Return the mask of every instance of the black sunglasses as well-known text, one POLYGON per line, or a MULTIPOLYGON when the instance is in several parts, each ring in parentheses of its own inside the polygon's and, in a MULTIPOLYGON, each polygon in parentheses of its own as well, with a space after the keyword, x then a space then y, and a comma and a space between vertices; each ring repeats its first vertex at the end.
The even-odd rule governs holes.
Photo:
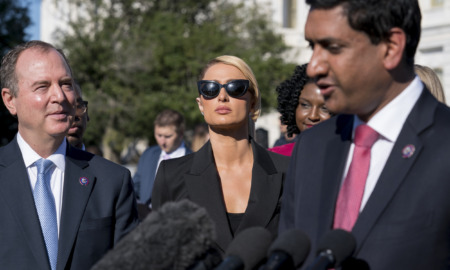
POLYGON ((215 81, 207 80, 201 80, 197 82, 199 92, 204 98, 209 99, 214 98, 218 96, 223 86, 230 97, 238 98, 244 95, 247 91, 249 87, 249 80, 240 80, 232 80, 225 84, 221 84, 215 81))

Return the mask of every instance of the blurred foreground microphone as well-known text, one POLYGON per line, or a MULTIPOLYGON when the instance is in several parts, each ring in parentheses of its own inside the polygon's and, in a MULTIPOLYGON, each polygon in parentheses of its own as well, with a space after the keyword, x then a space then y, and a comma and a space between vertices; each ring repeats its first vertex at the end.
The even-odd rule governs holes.
POLYGON ((236 236, 230 244, 225 254, 225 258, 223 261, 215 270, 241 270, 243 269, 248 270, 255 269, 265 258, 266 252, 272 240, 272 235, 268 230, 261 227, 253 227, 244 230, 236 236))
POLYGON ((218 252, 214 252, 212 245, 215 234, 214 224, 208 215, 205 209, 187 200, 182 200, 177 202, 169 202, 163 205, 158 211, 154 211, 146 217, 144 221, 135 229, 127 235, 94 266, 91 270, 125 270, 130 269, 137 270, 175 270, 196 269, 211 269, 221 262, 221 258, 218 252), (211 263, 200 268, 196 267, 200 264, 211 263))
POLYGON ((298 229, 293 229, 280 234, 277 238, 272 244, 269 249, 268 253, 268 259, 265 265, 258 269, 260 270, 293 270, 298 268, 305 260, 309 253, 310 249, 310 241, 307 235, 302 231, 298 229))
POLYGON ((339 267, 343 261, 344 261, 352 255, 356 247, 356 240, 352 234, 344 230, 338 229, 331 231, 324 235, 324 236, 318 245, 317 253, 318 255, 312 265, 307 270, 319 270, 331 268, 335 267, 339 267))

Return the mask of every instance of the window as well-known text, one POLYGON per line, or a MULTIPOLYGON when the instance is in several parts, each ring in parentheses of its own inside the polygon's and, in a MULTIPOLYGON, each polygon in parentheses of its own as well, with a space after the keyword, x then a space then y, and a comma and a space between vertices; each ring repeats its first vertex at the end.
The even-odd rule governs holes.
POLYGON ((283 27, 288 28, 295 28, 296 26, 296 18, 297 4, 297 0, 283 0, 283 27))
POLYGON ((442 7, 444 3, 444 0, 431 0, 431 6, 434 7, 442 7))
POLYGON ((441 68, 435 68, 433 69, 436 74, 442 83, 443 79, 443 69, 441 68))

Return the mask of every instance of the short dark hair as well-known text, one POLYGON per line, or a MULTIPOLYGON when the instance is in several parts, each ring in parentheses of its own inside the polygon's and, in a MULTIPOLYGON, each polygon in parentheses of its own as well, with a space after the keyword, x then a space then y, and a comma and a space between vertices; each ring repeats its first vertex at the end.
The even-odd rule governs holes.
POLYGON ((154 126, 164 127, 169 126, 175 126, 176 128, 176 132, 179 134, 183 134, 185 129, 185 123, 183 115, 177 111, 170 109, 165 109, 157 115, 154 121, 154 126))
POLYGON ((387 40, 390 36, 390 30, 394 27, 399 27, 406 33, 406 43, 404 55, 407 64, 413 66, 414 62, 414 58, 420 38, 421 32, 421 11, 417 0, 305 0, 311 6, 311 10, 316 9, 331 9, 337 6, 341 5, 352 29, 366 33, 373 44, 378 44, 382 41, 387 40))
POLYGON ((287 126, 287 133, 290 138, 294 134, 299 134, 300 131, 296 123, 296 110, 298 106, 299 102, 299 98, 304 87, 307 83, 313 81, 306 75, 307 63, 296 67, 292 76, 292 77, 284 81, 279 85, 277 86, 276 90, 278 94, 277 101, 278 99, 278 105, 277 110, 281 113, 280 119, 281 123, 287 126))

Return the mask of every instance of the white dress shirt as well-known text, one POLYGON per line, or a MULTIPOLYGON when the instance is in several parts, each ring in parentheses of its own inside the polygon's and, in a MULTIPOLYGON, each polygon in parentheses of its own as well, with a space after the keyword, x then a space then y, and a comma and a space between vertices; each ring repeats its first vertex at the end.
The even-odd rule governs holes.
MULTIPOLYGON (((423 84, 420 79, 416 76, 412 82, 396 97, 369 120, 367 124, 380 135, 379 139, 375 142, 371 149, 371 158, 369 171, 361 204, 360 211, 363 209, 375 187, 387 160, 396 141, 407 118, 420 96, 423 90, 423 84)), ((354 147, 354 143, 352 142, 347 159, 346 167, 341 182, 342 184, 347 174, 352 159, 354 147)), ((364 123, 355 114, 352 135, 352 141, 354 137, 354 132, 357 126, 364 123)))
MULTIPOLYGON (((55 200, 56 214, 57 218, 58 236, 59 236, 60 219, 61 215, 63 191, 64 183, 65 161, 66 149, 67 143, 65 138, 62 143, 56 151, 50 156, 46 159, 53 161, 52 162, 56 165, 49 169, 47 173, 51 173, 51 180, 50 184, 53 195, 55 200)), ((33 190, 35 185, 37 181, 37 168, 34 163, 42 157, 37 154, 21 136, 20 133, 17 133, 17 141, 24 160, 32 190, 33 190)))
POLYGON ((182 141, 179 147, 174 151, 169 154, 166 152, 162 150, 158 161, 157 170, 156 169, 155 175, 162 160, 165 160, 185 156, 186 152, 186 148, 184 142, 185 141, 182 141))

